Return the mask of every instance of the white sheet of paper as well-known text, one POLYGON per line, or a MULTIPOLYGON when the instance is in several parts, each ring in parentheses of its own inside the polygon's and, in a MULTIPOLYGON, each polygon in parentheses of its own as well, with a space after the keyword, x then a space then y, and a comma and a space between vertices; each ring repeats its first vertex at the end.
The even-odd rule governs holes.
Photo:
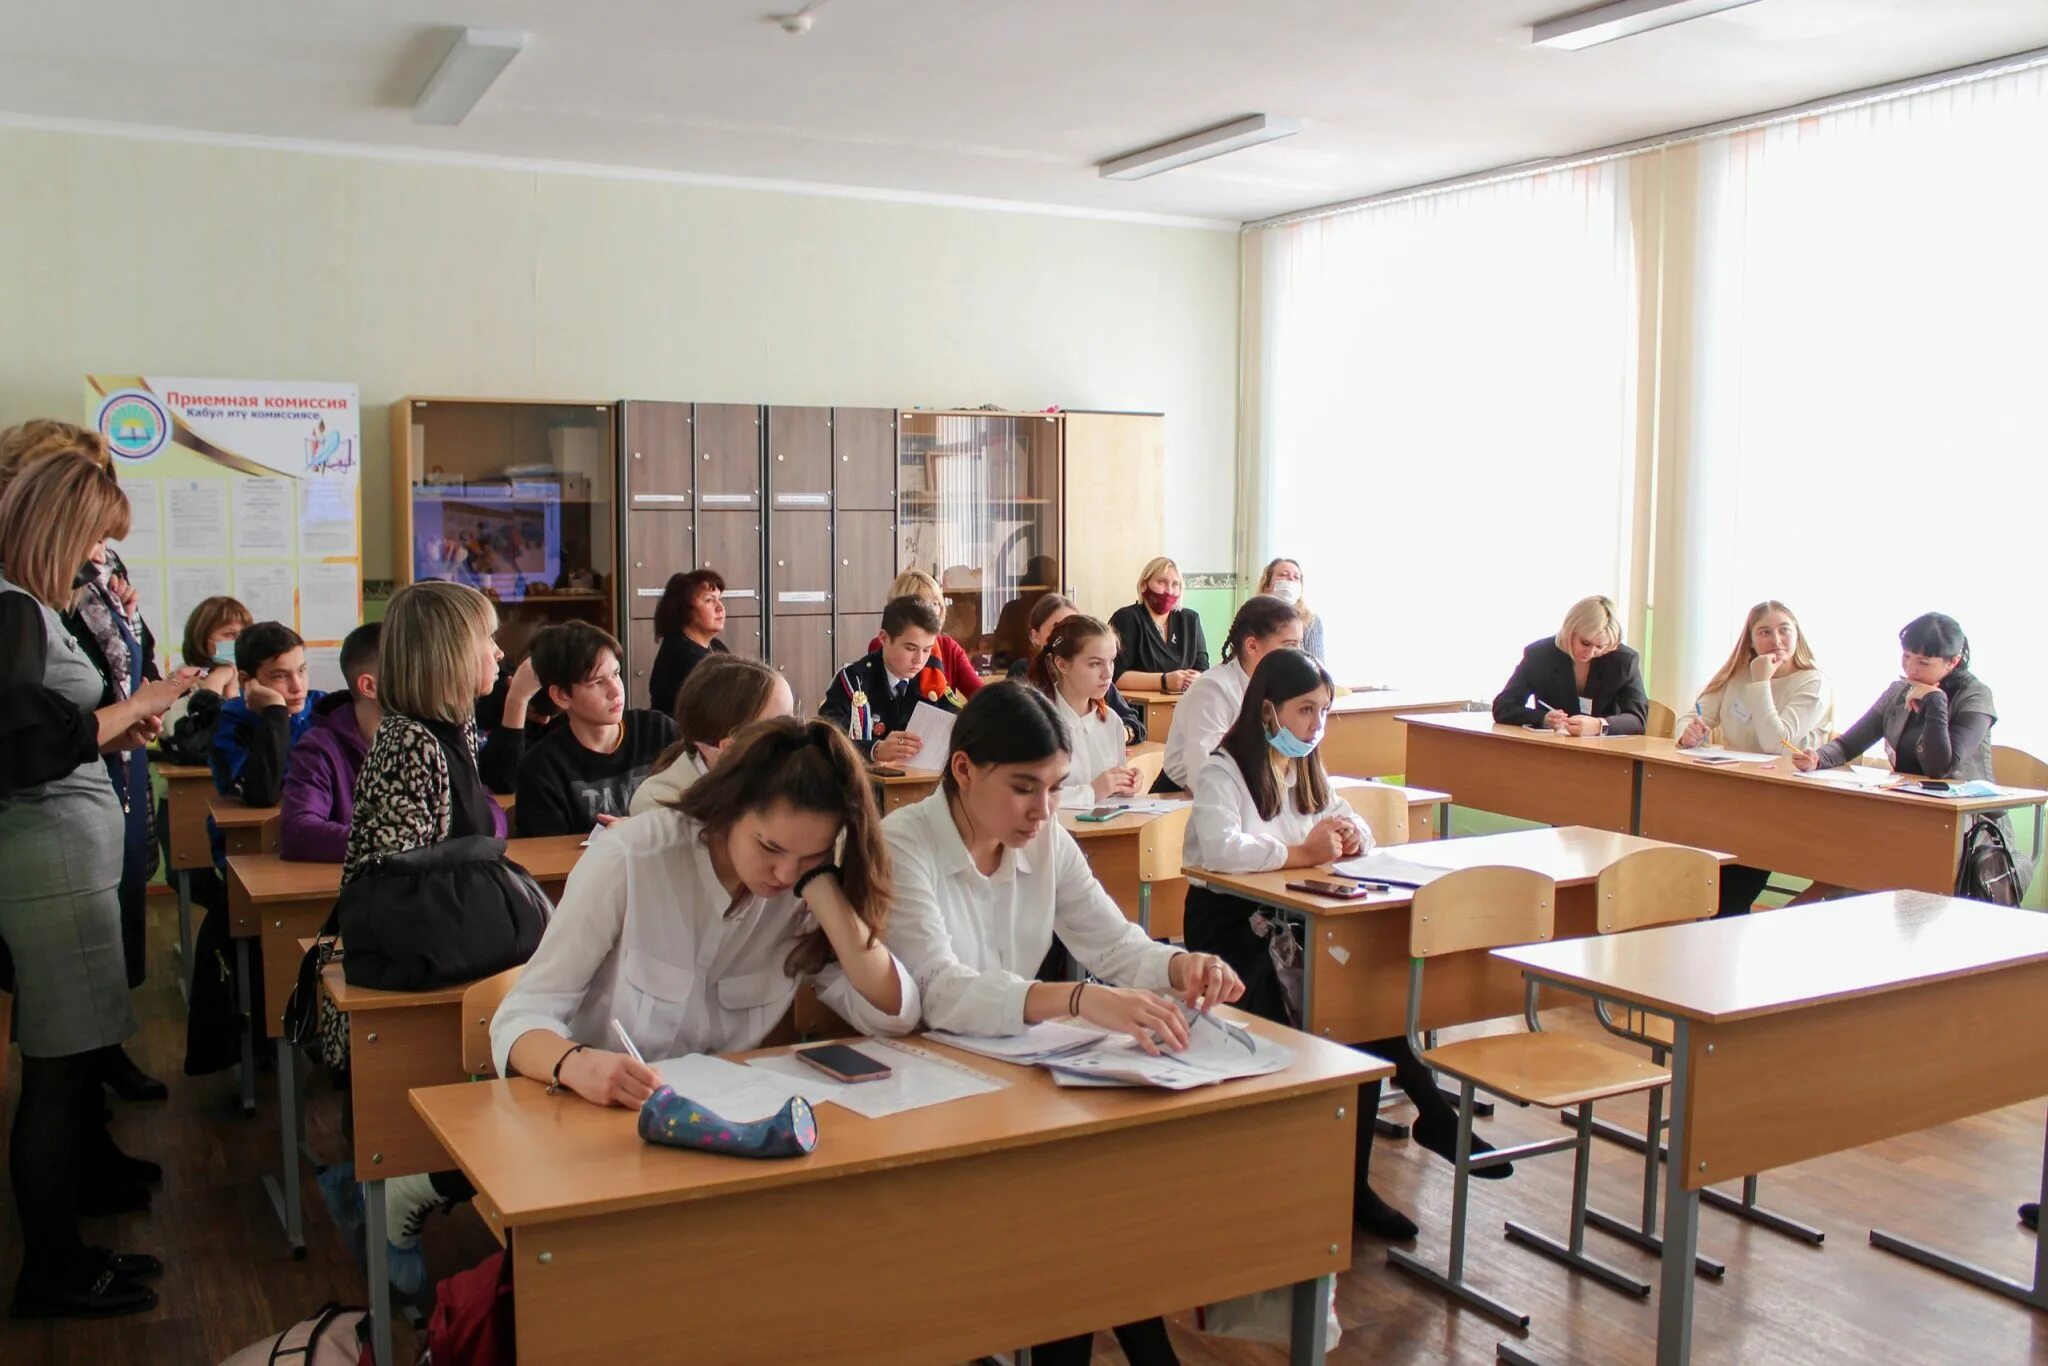
POLYGON ((776 1075, 710 1055, 692 1054, 651 1064, 658 1077, 681 1096, 711 1110, 723 1118, 742 1124, 773 1116, 798 1090, 776 1075))
POLYGON ((134 559, 160 559, 163 555, 161 528, 162 479, 133 476, 121 478, 118 482, 129 500, 131 526, 127 537, 112 544, 124 561, 134 559))
MULTIPOLYGON (((288 479, 248 477, 233 481, 233 542, 236 556, 279 557, 292 555, 293 523, 293 481, 288 479)), ((289 618, 267 618, 258 613, 256 620, 274 619, 286 622, 289 618)))
POLYGON ((1342 876, 1360 881, 1393 883, 1399 885, 1422 886, 1448 875, 1449 870, 1430 866, 1384 852, 1375 852, 1359 858, 1342 861, 1332 865, 1334 871, 1342 876))
POLYGON ((1293 1061, 1293 1051, 1212 1015, 1199 1015, 1182 1008, 1189 1025, 1190 1043, 1186 1050, 1149 1055, 1130 1041, 1108 1041, 1084 1054, 1058 1059, 1046 1064, 1054 1070, 1088 1077, 1179 1090, 1281 1071, 1293 1061))
POLYGON ((788 1052, 749 1059, 749 1067, 772 1073, 815 1104, 833 1103, 871 1120, 998 1090, 1009 1083, 967 1066, 939 1058, 927 1050, 890 1040, 862 1039, 853 1046, 893 1068, 890 1078, 862 1083, 838 1083, 788 1052))
POLYGON ((1030 1026, 1020 1034, 1005 1036, 972 1036, 943 1031, 929 1031, 927 1037, 934 1041, 985 1057, 1026 1065, 1096 1047, 1107 1035, 1100 1029, 1047 1020, 1030 1026))
POLYGON ((1683 752, 1695 758, 1721 758, 1746 763, 1773 763, 1778 756, 1757 752, 1739 751, 1711 745, 1702 745, 1683 752))
POLYGON ((167 556, 174 558, 225 558, 228 553, 228 481, 219 479, 179 479, 165 481, 167 556))
POLYGON ((1169 814, 1183 807, 1191 805, 1192 798, 1174 799, 1146 796, 1148 797, 1113 798, 1095 805, 1114 807, 1124 814, 1169 814))
POLYGON ((346 687, 339 662, 340 650, 339 646, 308 646, 305 651, 308 668, 308 681, 310 687, 324 691, 337 691, 346 687))
POLYGON ((172 624, 166 613, 163 569, 158 563, 125 561, 129 580, 138 595, 138 610, 157 638, 160 653, 175 653, 182 633, 183 618, 172 624))
POLYGON ((184 624, 195 606, 204 598, 230 594, 229 567, 224 561, 200 564, 173 564, 168 567, 169 590, 169 615, 165 621, 163 634, 168 640, 182 636, 184 624))
POLYGON ((331 556, 354 556, 357 551, 357 483, 354 479, 322 478, 299 481, 299 554, 308 557, 331 556))
POLYGON ((276 621, 289 626, 296 626, 295 589, 293 567, 290 563, 237 563, 234 569, 234 596, 247 608, 255 621, 276 621))
POLYGON ((300 634, 308 640, 339 641, 361 621, 357 566, 353 563, 300 562, 300 634))
POLYGON ((1802 772, 1795 771, 1795 776, 1819 782, 1862 787, 1874 787, 1886 785, 1898 777, 1892 770, 1852 765, 1845 765, 1840 767, 1802 772))
POLYGON ((908 771, 941 771, 945 765, 956 713, 946 711, 920 700, 912 714, 905 732, 919 737, 923 744, 916 755, 902 761, 901 767, 908 771))

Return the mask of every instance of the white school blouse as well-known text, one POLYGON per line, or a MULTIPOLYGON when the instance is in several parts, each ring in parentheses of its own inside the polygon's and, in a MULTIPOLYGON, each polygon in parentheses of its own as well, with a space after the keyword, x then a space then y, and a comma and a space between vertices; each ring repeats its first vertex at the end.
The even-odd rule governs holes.
POLYGON ((1299 844, 1316 824, 1332 816, 1347 820, 1359 834, 1363 853, 1375 844, 1371 830, 1334 791, 1324 809, 1313 813, 1298 812, 1293 801, 1294 771, 1282 776, 1280 809, 1272 820, 1261 818, 1237 762, 1227 754, 1213 754, 1196 774, 1193 806, 1184 840, 1183 861, 1186 866, 1233 873, 1271 871, 1285 866, 1290 848, 1299 844))
MULTIPOLYGON (((768 900, 749 896, 728 916, 731 897, 718 880, 698 823, 673 810, 659 809, 595 832, 572 873, 540 945, 491 1022, 492 1053, 499 1075, 508 1075, 508 1051, 519 1037, 538 1028, 593 1047, 620 1048, 610 1022, 616 1017, 648 1060, 757 1047, 788 1012, 801 979, 788 975, 783 965, 794 940, 816 925, 808 908, 788 892, 768 900)), ((915 985, 899 963, 903 1008, 893 1016, 873 1007, 832 963, 811 980, 825 1004, 864 1034, 905 1034, 915 1027, 920 1009, 915 985)))
POLYGON ((692 747, 666 768, 649 775, 634 792, 628 806, 628 815, 637 816, 679 799, 696 780, 708 773, 708 767, 700 753, 692 747))
POLYGON ((1097 803, 1091 784, 1104 772, 1124 765, 1126 761, 1126 736, 1122 720, 1106 708, 1098 714, 1094 709, 1078 712, 1062 697, 1055 693, 1055 700, 1067 728, 1072 747, 1069 779, 1061 794, 1061 807, 1087 809, 1097 803))
POLYGON ((1025 848, 1005 851, 995 874, 985 877, 976 867, 953 821, 944 790, 888 815, 882 825, 893 859, 896 896, 884 940, 918 982, 928 1026, 981 1036, 1022 1033, 1026 996, 1056 932, 1076 958, 1096 976, 1116 985, 1155 990, 1170 988, 1169 963, 1181 950, 1151 940, 1121 912, 1096 879, 1073 837, 1054 820, 1025 848))
POLYGON ((1798 670, 1761 681, 1731 680, 1723 689, 1700 696, 1700 716, 1707 726, 1721 729, 1723 746, 1731 749, 1776 755, 1785 741, 1809 750, 1826 742, 1828 724, 1832 716, 1832 689, 1826 676, 1819 670, 1798 670))
POLYGON ((1249 675, 1235 658, 1200 675, 1173 710, 1172 727, 1167 737, 1163 770, 1176 786, 1184 790, 1192 790, 1194 779, 1210 755, 1237 718, 1249 686, 1249 675))

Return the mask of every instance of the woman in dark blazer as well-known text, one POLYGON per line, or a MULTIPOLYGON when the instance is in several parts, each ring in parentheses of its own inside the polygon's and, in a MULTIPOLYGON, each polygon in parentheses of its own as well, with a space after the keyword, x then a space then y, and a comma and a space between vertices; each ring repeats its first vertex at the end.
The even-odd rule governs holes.
POLYGON ((1146 565, 1137 583, 1138 600, 1112 613, 1108 621, 1120 641, 1114 684, 1123 691, 1183 693, 1209 665, 1209 654, 1198 614, 1180 605, 1184 581, 1174 561, 1159 555, 1146 565))
POLYGON ((1533 642, 1492 704, 1492 716, 1500 723, 1548 727, 1569 735, 1644 734, 1648 705, 1637 653, 1622 643, 1622 628, 1614 602, 1602 595, 1582 599, 1572 607, 1555 637, 1533 642))

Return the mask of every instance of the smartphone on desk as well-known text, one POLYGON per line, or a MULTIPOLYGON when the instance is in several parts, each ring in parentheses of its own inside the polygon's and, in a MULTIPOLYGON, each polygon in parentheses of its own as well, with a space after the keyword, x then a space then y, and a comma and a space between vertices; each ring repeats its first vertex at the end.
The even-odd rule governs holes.
POLYGON ((892 766, 871 764, 868 769, 869 774, 874 777, 885 778, 900 778, 906 776, 905 770, 892 766))
POLYGON ((1100 806, 1086 812, 1076 814, 1074 818, 1078 821, 1096 823, 1109 821, 1123 813, 1122 808, 1111 806, 1100 806))
POLYGON ((1285 883, 1286 889, 1342 900, 1360 899, 1370 894, 1376 884, 1362 884, 1321 879, 1302 879, 1285 883))
POLYGON ((827 1044, 795 1050, 797 1057, 835 1080, 854 1083, 886 1079, 893 1074, 890 1067, 849 1046, 841 1044, 827 1044))

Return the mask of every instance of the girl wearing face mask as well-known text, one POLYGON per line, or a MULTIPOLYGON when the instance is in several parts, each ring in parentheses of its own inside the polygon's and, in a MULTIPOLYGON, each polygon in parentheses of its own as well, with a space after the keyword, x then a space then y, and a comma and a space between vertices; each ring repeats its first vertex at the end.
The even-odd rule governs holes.
POLYGON ((1305 598, 1305 580, 1298 562, 1288 558, 1275 558, 1264 568, 1257 590, 1258 594, 1276 597, 1294 607, 1300 615, 1304 628, 1302 648, 1320 662, 1326 662, 1323 621, 1308 605, 1305 598))
POLYGON ((1065 617, 1033 659, 1029 681, 1056 701, 1072 742, 1072 762, 1068 784, 1062 788, 1061 806, 1085 809, 1106 798, 1136 795, 1139 772, 1126 764, 1126 732, 1123 723, 1106 705, 1115 659, 1115 639, 1108 626, 1094 618, 1075 614, 1065 617))
POLYGON ((1238 717, 1252 674, 1266 654, 1276 649, 1300 649, 1304 630, 1296 609, 1275 597, 1252 597, 1235 614, 1219 666, 1198 678, 1175 709, 1173 724, 1167 738, 1161 787, 1191 791, 1196 774, 1238 717))
MULTIPOLYGON (((1106 1029, 1128 1032, 1148 1052, 1185 1047, 1188 1033, 1178 1007, 1159 993, 1170 992, 1188 1005, 1228 1004, 1243 994, 1240 979, 1222 959, 1153 942, 1122 914, 1094 877, 1075 839, 1053 819, 1070 767, 1069 743, 1058 704, 1036 689, 1007 682, 986 686, 956 720, 940 791, 893 813, 882 825, 896 868, 897 905, 886 940, 919 983, 927 1025, 969 1034, 1009 1036, 1037 1022, 1079 1017, 1106 1029), (1056 934, 1092 977, 1085 982, 1034 980, 1056 934)), ((1160 1319, 1117 1328, 1126 1358, 1136 1366, 1162 1366, 1177 1360, 1160 1319)), ((1034 1348, 1033 1362, 1067 1366, 1090 1359, 1092 1334, 1034 1348)))
POLYGON ((1549 728, 1573 736, 1643 734, 1649 708, 1637 653, 1622 643, 1622 626, 1614 603, 1602 595, 1575 602, 1556 635, 1532 643, 1491 706, 1495 722, 1549 728))
MULTIPOLYGON (((1334 691, 1330 675, 1298 648, 1267 651, 1253 672, 1240 712, 1217 748, 1198 768, 1182 861, 1190 868, 1239 873, 1318 867, 1370 851, 1372 832, 1330 788, 1318 751, 1334 691)), ((1264 917, 1256 903, 1190 882, 1183 931, 1189 949, 1213 951, 1234 967, 1247 985, 1243 1008, 1282 1023, 1287 1021, 1286 1001, 1268 949, 1264 917)), ((1455 1115, 1404 1038, 1389 1038, 1356 1045, 1395 1064, 1397 1082, 1418 1110, 1413 1135, 1421 1146, 1453 1161, 1457 1127, 1455 1115)), ((1354 1219, 1371 1232, 1396 1241, 1415 1237, 1418 1228, 1370 1189, 1369 1172, 1374 1125, 1360 1122, 1355 1156, 1354 1219)), ((1377 1114, 1380 1083, 1360 1087, 1360 1116, 1377 1114)), ((1497 1180, 1513 1172, 1504 1164, 1473 1173, 1497 1180)), ((1491 1151, 1491 1145, 1474 1137, 1473 1152, 1491 1151)))
MULTIPOLYGON (((1790 609, 1774 600, 1752 606, 1733 651, 1705 688, 1676 738, 1679 748, 1690 749, 1705 743, 1718 728, 1724 745, 1735 750, 1776 755, 1787 745, 1804 750, 1824 742, 1832 710, 1832 691, 1790 609)), ((1741 865, 1725 865, 1720 880, 1720 916, 1747 913, 1768 882, 1769 870, 1741 865)))
POLYGON ((725 756, 736 732, 752 722, 793 715, 794 703, 790 686, 780 673, 763 661, 727 654, 707 659, 693 671, 678 695, 675 716, 680 737, 655 760, 655 770, 636 790, 629 804, 629 814, 636 816, 661 806, 674 806, 684 792, 725 756))
POLYGON ((1199 616, 1191 609, 1180 606, 1183 588, 1182 574, 1172 560, 1160 555, 1146 565, 1137 583, 1139 600, 1115 611, 1109 622, 1120 642, 1116 685, 1124 692, 1183 693, 1209 666, 1209 655, 1199 616))

